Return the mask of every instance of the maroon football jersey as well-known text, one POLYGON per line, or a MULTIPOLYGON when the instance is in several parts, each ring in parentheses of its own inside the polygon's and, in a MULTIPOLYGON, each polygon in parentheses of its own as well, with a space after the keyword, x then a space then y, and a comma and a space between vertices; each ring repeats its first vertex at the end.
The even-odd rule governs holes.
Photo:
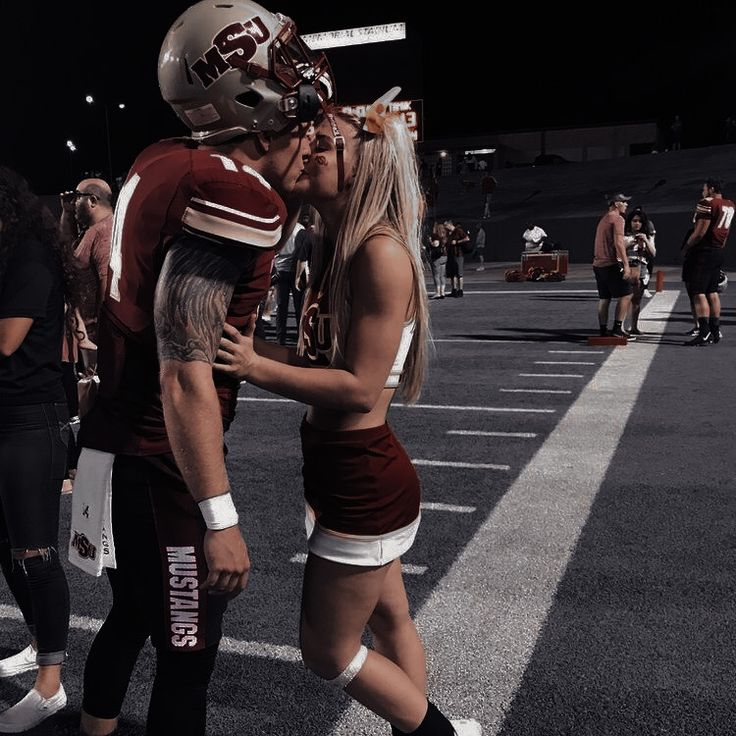
MULTIPOLYGON (((100 386, 95 406, 82 422, 81 443, 85 447, 122 454, 147 455, 170 452, 161 403, 156 338, 154 327, 154 292, 168 248, 177 237, 188 235, 207 242, 244 248, 250 255, 236 285, 225 321, 241 329, 269 288, 271 265, 287 213, 282 199, 258 173, 228 157, 199 148, 187 140, 168 140, 151 145, 138 156, 120 193, 115 211, 107 292, 98 324, 98 368, 100 386)), ((234 417, 239 383, 215 373, 214 378, 226 430, 234 417)))
POLYGON ((710 224, 702 240, 697 244, 696 248, 724 248, 734 214, 734 202, 728 199, 717 197, 707 197, 699 201, 695 213, 694 220, 708 220, 710 224))

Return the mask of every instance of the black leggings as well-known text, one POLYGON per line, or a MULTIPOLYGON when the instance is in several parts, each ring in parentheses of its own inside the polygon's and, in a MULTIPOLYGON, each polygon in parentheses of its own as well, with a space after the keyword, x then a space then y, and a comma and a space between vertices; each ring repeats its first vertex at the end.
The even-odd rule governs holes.
POLYGON ((66 579, 57 551, 61 483, 65 472, 67 447, 70 433, 68 413, 65 402, 0 407, 0 566, 10 589, 38 646, 37 662, 41 665, 61 664, 64 660, 69 626, 69 593, 66 579), (19 559, 26 550, 44 550, 42 555, 19 559))
POLYGON ((83 709, 91 716, 108 719, 119 716, 131 674, 141 649, 149 635, 156 650, 157 664, 147 723, 147 734, 175 733, 179 736, 203 736, 206 724, 206 697, 221 634, 221 624, 227 601, 226 597, 205 595, 196 589, 207 577, 207 567, 203 552, 205 528, 201 515, 170 456, 141 457, 117 456, 113 468, 113 490, 112 513, 117 569, 108 571, 113 597, 113 606, 91 647, 85 667, 83 709))

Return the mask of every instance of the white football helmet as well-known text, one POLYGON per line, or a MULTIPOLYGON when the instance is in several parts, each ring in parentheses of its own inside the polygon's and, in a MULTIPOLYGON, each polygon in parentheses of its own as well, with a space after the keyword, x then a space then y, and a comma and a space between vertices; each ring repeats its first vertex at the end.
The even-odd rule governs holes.
POLYGON ((313 121, 323 104, 335 96, 331 69, 324 54, 313 52, 298 35, 294 22, 279 13, 274 14, 251 0, 231 0, 221 3, 204 0, 188 8, 173 24, 164 40, 159 56, 158 77, 162 95, 189 129, 196 140, 216 144, 242 134, 261 131, 279 131, 296 123, 313 121))

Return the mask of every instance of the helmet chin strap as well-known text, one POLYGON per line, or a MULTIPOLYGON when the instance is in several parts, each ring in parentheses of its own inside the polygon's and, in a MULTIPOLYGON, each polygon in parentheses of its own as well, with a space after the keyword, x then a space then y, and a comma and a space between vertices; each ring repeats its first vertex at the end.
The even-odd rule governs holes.
POLYGON ((345 187, 345 171, 344 160, 345 140, 340 131, 337 125, 335 117, 332 112, 325 112, 326 116, 332 129, 333 136, 337 160, 337 176, 338 180, 337 185, 338 192, 342 192, 345 187))
POLYGON ((345 187, 345 177, 344 154, 344 150, 345 144, 344 139, 341 135, 335 139, 335 143, 337 158, 338 184, 338 192, 342 192, 345 187))

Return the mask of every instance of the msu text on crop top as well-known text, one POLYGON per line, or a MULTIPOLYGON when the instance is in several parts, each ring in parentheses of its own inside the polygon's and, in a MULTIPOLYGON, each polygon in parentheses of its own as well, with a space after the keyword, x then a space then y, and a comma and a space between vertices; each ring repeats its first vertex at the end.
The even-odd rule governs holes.
MULTIPOLYGON (((316 365, 327 367, 331 365, 329 358, 331 343, 329 301, 328 296, 325 292, 320 291, 303 310, 300 326, 301 335, 304 347, 304 354, 310 362, 316 365)), ((400 383, 403 370, 407 355, 412 342, 416 323, 412 320, 404 323, 400 344, 384 388, 397 388, 400 383)))

